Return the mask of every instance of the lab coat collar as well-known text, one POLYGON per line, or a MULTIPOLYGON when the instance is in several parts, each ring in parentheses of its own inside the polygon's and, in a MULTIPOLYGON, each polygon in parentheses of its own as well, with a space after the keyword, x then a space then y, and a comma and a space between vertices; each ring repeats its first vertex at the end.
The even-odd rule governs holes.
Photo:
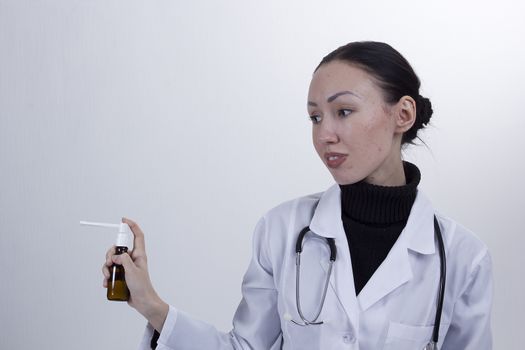
MULTIPOLYGON (((360 307, 364 311, 391 292, 411 279, 413 275, 409 257, 410 251, 421 254, 435 254, 433 218, 434 211, 430 202, 424 194, 418 191, 406 225, 386 258, 376 271, 357 297, 360 307)), ((321 236, 334 238, 342 242, 347 242, 341 217, 340 187, 335 184, 322 194, 310 224, 311 230, 321 236)), ((339 253, 338 258, 348 255, 339 253)), ((337 295, 345 292, 336 290, 337 295)), ((339 249, 344 248, 337 244, 339 249)), ((352 274, 351 268, 348 272, 352 274)), ((347 311, 351 308, 346 307, 347 311)))
MULTIPOLYGON (((435 253, 434 235, 433 219, 434 211, 431 202, 422 192, 418 190, 417 194, 406 225, 402 232, 398 241, 403 240, 406 248, 421 254, 431 254, 435 253)), ((344 231, 341 216, 341 193, 339 185, 334 184, 322 194, 310 224, 310 229, 318 235, 325 237, 340 238, 344 231)))
POLYGON ((320 236, 334 238, 339 238, 344 232, 341 217, 341 195, 339 186, 335 184, 322 194, 314 213, 310 225, 311 231, 320 236))
POLYGON ((422 192, 418 190, 416 198, 411 210, 407 223, 401 234, 407 242, 407 248, 415 252, 427 255, 436 253, 434 227, 434 219, 435 211, 429 199, 422 192))

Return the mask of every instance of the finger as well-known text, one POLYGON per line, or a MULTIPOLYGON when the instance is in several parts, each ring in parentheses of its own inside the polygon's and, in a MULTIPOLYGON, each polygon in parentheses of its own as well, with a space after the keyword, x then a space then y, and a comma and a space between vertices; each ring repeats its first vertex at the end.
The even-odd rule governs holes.
POLYGON ((103 287, 106 288, 108 287, 107 283, 109 283, 106 281, 109 281, 105 278, 104 277, 103 283, 103 287))
POLYGON ((106 279, 108 279, 110 276, 109 270, 107 264, 105 264, 107 263, 103 264, 102 269, 103 274, 106 279))
POLYGON ((111 259, 113 255, 115 255, 116 248, 114 247, 116 246, 112 246, 106 253, 106 264, 107 266, 111 266, 113 263, 111 259))
POLYGON ((131 258, 128 253, 124 253, 119 255, 115 255, 112 257, 112 261, 116 264, 121 265, 123 266, 125 271, 127 272, 132 270, 135 268, 135 264, 133 262, 131 258))
POLYGON ((123 219, 122 217, 122 222, 128 224, 134 235, 134 244, 133 253, 134 257, 142 256, 146 256, 144 234, 138 224, 131 220, 124 217, 123 219))

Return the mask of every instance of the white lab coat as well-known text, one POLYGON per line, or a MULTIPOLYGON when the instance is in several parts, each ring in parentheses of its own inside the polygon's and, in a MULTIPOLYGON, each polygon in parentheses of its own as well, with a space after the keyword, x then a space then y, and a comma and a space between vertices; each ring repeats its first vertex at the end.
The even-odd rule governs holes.
MULTIPOLYGON (((440 270, 440 262, 434 235, 433 217, 436 212, 428 199, 419 190, 406 226, 384 261, 356 298, 350 254, 341 218, 340 190, 338 185, 334 185, 325 192, 288 201, 271 210, 262 217, 256 226, 253 242, 253 257, 243 280, 242 291, 243 297, 233 319, 233 330, 228 333, 219 332, 214 327, 170 306, 169 312, 160 336, 157 349, 190 350, 241 349, 267 350, 271 349, 324 350, 338 349, 357 350, 420 350, 430 340, 435 316, 440 270), (300 288, 302 310, 307 318, 312 318, 320 302, 329 259, 329 249, 324 240, 317 236, 335 238, 338 253, 320 320, 325 321, 324 325, 302 327, 290 322, 289 316, 300 322, 296 306, 295 267, 295 244, 299 231, 308 224, 314 233, 307 234, 302 255, 300 288)), ((491 260, 485 245, 470 232, 447 217, 436 214, 441 227, 447 253, 447 271, 446 290, 440 332, 440 350, 492 350, 490 319, 492 297, 492 275, 491 260)), ((148 349, 153 329, 148 324, 140 349, 148 349)))

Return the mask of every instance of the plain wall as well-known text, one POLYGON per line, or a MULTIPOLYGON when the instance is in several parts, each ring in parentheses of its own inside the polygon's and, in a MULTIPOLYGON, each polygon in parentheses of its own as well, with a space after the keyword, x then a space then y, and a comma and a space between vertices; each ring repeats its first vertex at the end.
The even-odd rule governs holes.
POLYGON ((79 220, 118 222, 123 215, 137 220, 145 232, 152 280, 159 294, 170 303, 227 331, 240 296, 240 283, 250 257, 252 231, 258 218, 272 207, 288 199, 324 190, 334 182, 313 149, 305 99, 312 71, 324 55, 349 41, 374 40, 389 42, 409 60, 422 80, 422 94, 430 98, 435 109, 432 124, 421 136, 427 145, 406 149, 406 158, 416 163, 423 173, 420 188, 428 194, 438 209, 474 231, 489 246, 493 259, 496 285, 493 315, 495 349, 520 349, 517 336, 525 322, 523 267, 525 239, 523 230, 525 123, 523 109, 525 72, 523 4, 516 1, 278 1, 160 1, 0 0, 0 275, 0 349, 136 349, 146 321, 126 304, 105 301, 101 270, 105 252, 115 239, 114 232, 80 227, 79 220))

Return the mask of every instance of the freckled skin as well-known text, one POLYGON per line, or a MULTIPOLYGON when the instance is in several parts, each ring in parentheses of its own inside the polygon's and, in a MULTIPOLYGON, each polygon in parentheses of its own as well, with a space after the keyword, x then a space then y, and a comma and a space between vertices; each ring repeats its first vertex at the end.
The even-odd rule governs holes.
POLYGON ((319 122, 313 124, 312 129, 313 145, 326 166, 325 152, 332 152, 347 154, 347 160, 337 168, 328 168, 334 178, 338 184, 351 184, 364 179, 370 183, 386 186, 395 186, 404 184, 405 180, 401 157, 401 134, 396 116, 400 108, 397 104, 389 105, 384 101, 383 92, 373 77, 362 69, 341 61, 333 61, 320 67, 313 75, 308 94, 308 101, 314 102, 317 106, 308 105, 308 112, 310 116, 314 115, 319 116, 319 122), (341 91, 351 91, 360 97, 349 94, 341 95, 331 102, 327 102, 327 98, 341 91), (341 115, 340 110, 352 110, 348 116, 341 115))

